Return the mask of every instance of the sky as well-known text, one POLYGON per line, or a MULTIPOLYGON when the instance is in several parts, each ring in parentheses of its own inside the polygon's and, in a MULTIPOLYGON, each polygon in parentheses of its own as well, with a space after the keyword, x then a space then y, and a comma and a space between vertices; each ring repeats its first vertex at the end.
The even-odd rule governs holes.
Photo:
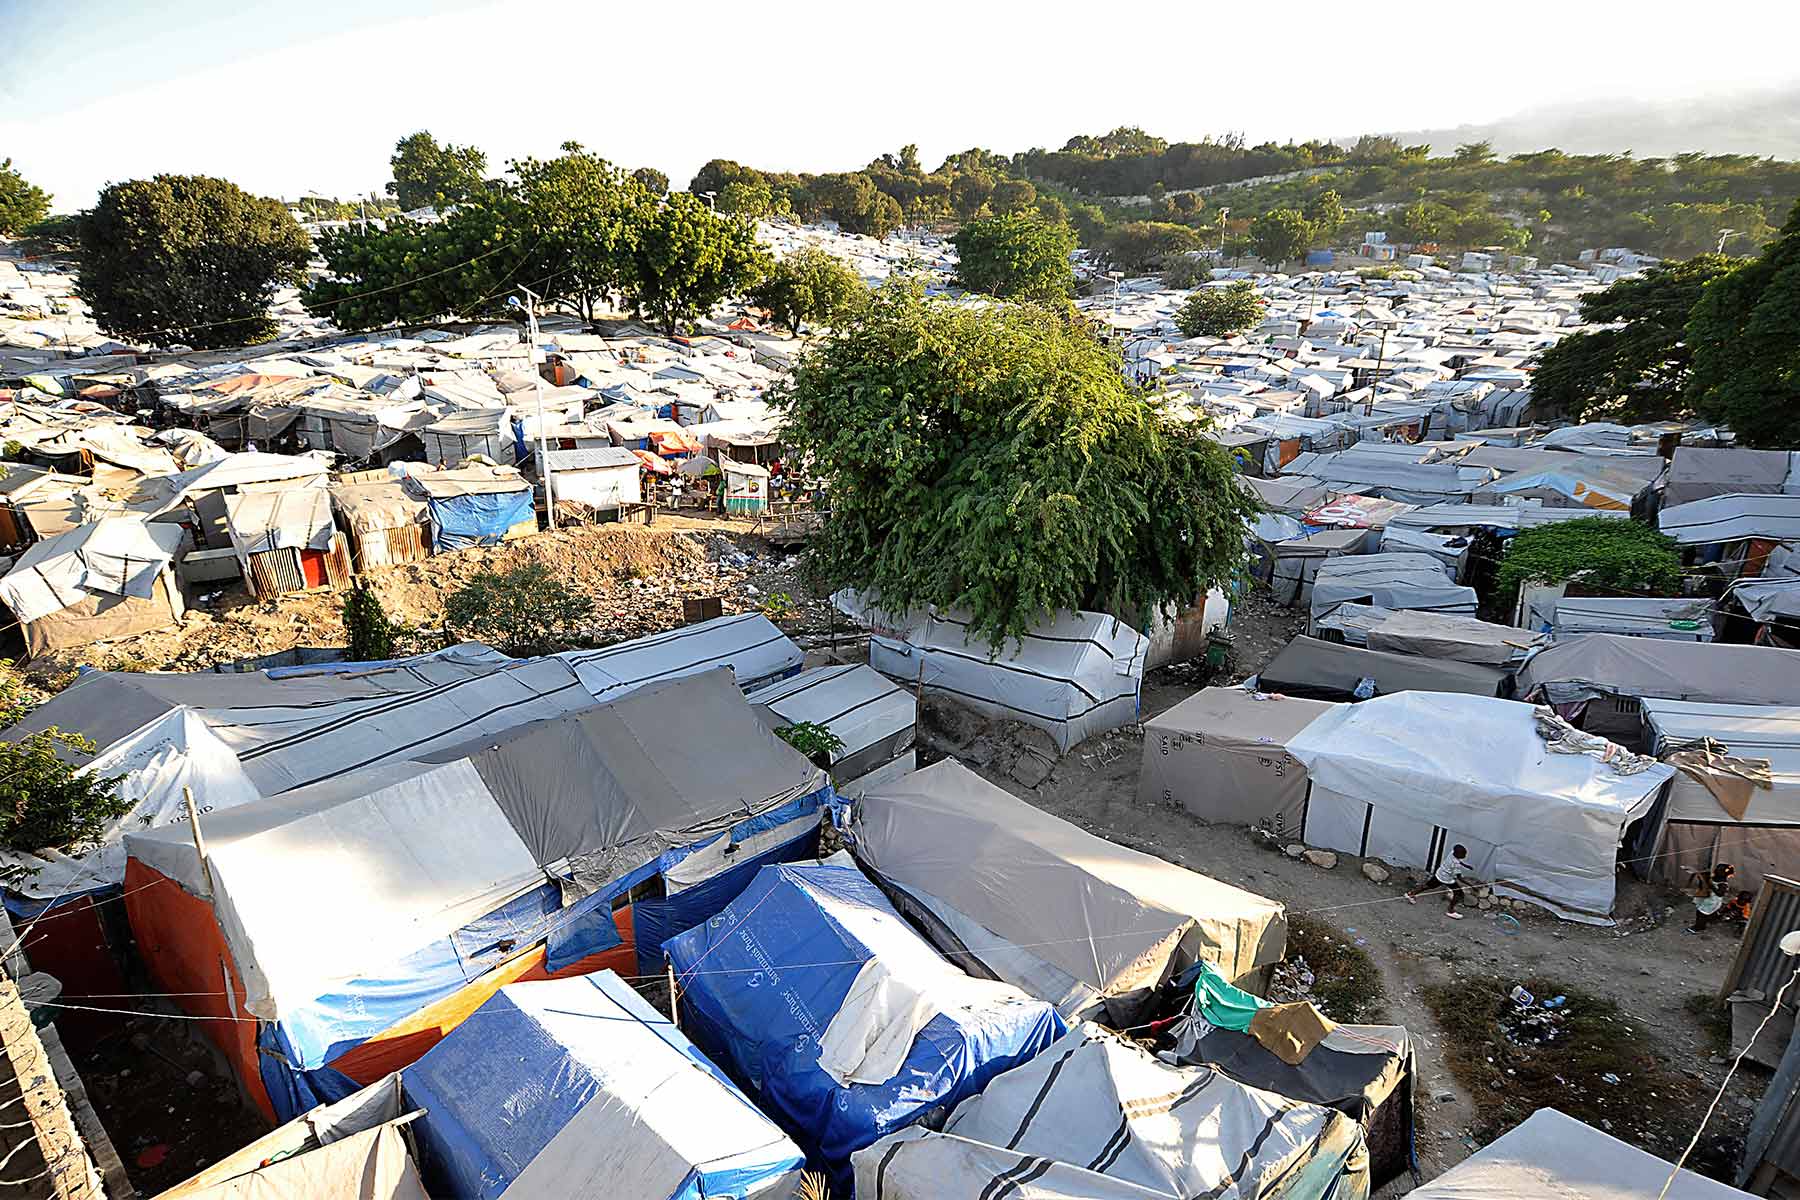
POLYGON ((1134 124, 1174 141, 1242 131, 1252 142, 1464 125, 1549 105, 1636 98, 1664 102, 1794 82, 1789 50, 1800 31, 1800 7, 1780 0, 1718 0, 1698 8, 1662 0, 1517 0, 1501 5, 1390 0, 1372 9, 1303 0, 1272 4, 1139 0, 1134 4, 913 0, 908 5, 609 0, 158 0, 0 0, 0 41, 9 47, 0 77, 0 156, 52 194, 56 212, 83 208, 107 182, 171 172, 219 175, 265 196, 354 195, 383 187, 394 142, 417 129, 486 150, 496 173, 509 158, 550 155, 573 139, 625 167, 657 166, 681 188, 708 158, 727 157, 769 170, 845 171, 913 142, 928 166, 975 144, 1007 153, 1134 124))

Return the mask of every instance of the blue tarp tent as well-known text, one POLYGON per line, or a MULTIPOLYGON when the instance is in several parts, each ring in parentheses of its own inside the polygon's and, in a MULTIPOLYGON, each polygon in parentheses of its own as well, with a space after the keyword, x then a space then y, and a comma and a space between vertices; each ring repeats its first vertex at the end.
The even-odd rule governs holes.
POLYGON ((849 1154, 941 1106, 950 1106, 982 1089, 993 1076, 1021 1064, 1062 1034, 1065 1026, 1052 1007, 1004 984, 972 979, 941 958, 897 913, 877 888, 852 866, 768 865, 718 916, 664 943, 677 975, 681 1027, 721 1063, 848 1193, 849 1154))
POLYGON ((415 474, 407 477, 406 488, 425 499, 431 526, 434 552, 497 544, 516 526, 526 524, 535 532, 535 495, 531 484, 512 467, 469 466, 457 469, 415 474))
POLYGON ((456 1200, 496 1200, 500 1197, 615 1196, 641 1200, 690 1200, 788 1196, 803 1163, 801 1152, 673 1025, 611 971, 600 974, 505 986, 402 1076, 408 1102, 427 1113, 416 1125, 430 1194, 456 1200))

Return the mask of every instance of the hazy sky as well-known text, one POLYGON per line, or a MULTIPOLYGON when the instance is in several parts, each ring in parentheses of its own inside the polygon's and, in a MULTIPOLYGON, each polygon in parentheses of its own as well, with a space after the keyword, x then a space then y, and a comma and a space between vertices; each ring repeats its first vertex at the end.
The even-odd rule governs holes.
POLYGON ((1679 98, 1790 81, 1800 7, 1781 0, 1718 0, 1698 8, 1665 0, 1515 0, 1503 5, 1392 0, 1370 9, 1308 0, 1240 5, 1191 0, 1129 4, 912 0, 908 5, 611 0, 284 0, 0 0, 0 155, 53 194, 59 212, 84 206, 105 182, 165 172, 219 174, 263 195, 348 194, 381 187, 394 141, 417 128, 486 149, 496 171, 511 157, 548 154, 572 138, 625 166, 656 165, 681 187, 708 157, 728 157, 770 169, 845 170, 914 141, 928 165, 975 144, 1007 153, 1133 123, 1176 141, 1240 130, 1254 141, 1484 122, 1529 107, 1601 98, 1679 98))

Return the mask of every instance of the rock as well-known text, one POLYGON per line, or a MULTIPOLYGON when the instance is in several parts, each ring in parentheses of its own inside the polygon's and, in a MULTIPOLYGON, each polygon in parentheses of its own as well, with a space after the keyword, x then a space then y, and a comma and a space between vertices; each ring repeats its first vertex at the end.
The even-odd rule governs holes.
POLYGON ((1492 911, 1495 907, 1494 901, 1490 898, 1483 897, 1477 900, 1478 908, 1482 911, 1492 911))
POLYGON ((1040 785, 1049 777, 1052 765, 1035 753, 1027 752, 1019 755, 1010 772, 1012 778, 1027 788, 1034 788, 1040 785))
POLYGON ((1283 853, 1288 857, 1295 860, 1301 859, 1306 853, 1306 848, 1302 845, 1295 843, 1283 847, 1283 853))
POLYGON ((205 1084, 207 1077, 204 1072, 198 1070, 194 1070, 189 1072, 185 1079, 190 1088, 198 1088, 205 1084))
POLYGON ((1309 849, 1303 851, 1303 858, 1312 865, 1328 870, 1336 867, 1338 860, 1336 852, 1327 850, 1309 849))
POLYGON ((1438 1103, 1452 1103, 1455 1099, 1455 1093, 1447 1088, 1441 1088, 1433 1090, 1433 1100, 1438 1103))
POLYGON ((1366 878, 1375 883, 1383 883, 1390 879, 1391 873, 1384 867, 1377 863, 1371 862, 1362 863, 1361 872, 1366 878))

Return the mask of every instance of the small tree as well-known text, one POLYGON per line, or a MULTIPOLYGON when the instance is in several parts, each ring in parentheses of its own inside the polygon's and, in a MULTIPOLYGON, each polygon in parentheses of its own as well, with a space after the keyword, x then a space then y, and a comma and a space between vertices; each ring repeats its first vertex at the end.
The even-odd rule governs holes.
POLYGON ((632 178, 654 196, 660 196, 668 193, 670 182, 669 177, 663 172, 653 167, 641 167, 631 171, 632 178))
POLYGON ((1677 594, 1681 581, 1681 565, 1675 542, 1646 524, 1630 519, 1594 517, 1572 520, 1521 532, 1511 541, 1499 567, 1497 581, 1502 607, 1509 607, 1522 583, 1539 579, 1551 583, 1576 583, 1600 593, 1611 591, 1661 596, 1677 594))
POLYGON ((1312 229, 1302 213, 1292 208, 1278 208, 1255 218, 1250 225, 1250 237, 1256 256, 1268 265, 1277 266, 1300 257, 1312 242, 1312 229))
POLYGON ((10 158, 0 160, 0 236, 11 236, 42 220, 49 211, 50 195, 27 181, 14 167, 10 158))
POLYGON ((483 189, 488 162, 486 154, 476 147, 461 147, 439 142, 428 131, 421 131, 400 139, 390 160, 392 179, 386 188, 403 210, 413 210, 424 206, 454 204, 469 198, 483 189))
POLYGON ((726 184, 716 197, 718 211, 752 220, 756 220, 770 215, 774 208, 774 194, 767 180, 759 176, 735 179, 726 184))
POLYGON ((1305 207, 1303 214, 1310 228, 1311 240, 1314 244, 1331 242, 1336 237, 1348 219, 1348 214, 1337 191, 1329 188, 1312 200, 1305 207))
POLYGON ((226 181, 205 176, 166 176, 109 185, 82 219, 78 291, 103 331, 160 345, 186 344, 205 349, 268 340, 278 328, 267 312, 278 286, 298 284, 313 250, 307 235, 279 201, 252 196, 226 181))
POLYGON ((545 564, 532 562, 480 575, 446 598, 446 625, 458 635, 481 641, 514 655, 540 655, 566 648, 579 639, 581 627, 590 618, 594 604, 589 597, 573 590, 545 564))
POLYGON ((1076 233, 1066 226, 1049 224, 1034 213, 1011 213, 973 220, 961 227, 951 240, 959 254, 956 283, 967 290, 1009 299, 1038 300, 1066 299, 1072 291, 1074 279, 1069 257, 1076 248, 1076 233))
POLYGON ((1173 257, 1202 248, 1202 240, 1196 231, 1186 226, 1164 222, 1136 221, 1120 225, 1107 234, 1103 252, 1108 262, 1129 273, 1149 273, 1161 270, 1173 257))
POLYGON ((821 249, 805 248, 775 263, 764 278, 749 293, 751 301, 769 310, 796 335, 802 331, 802 322, 816 322, 834 325, 854 315, 867 302, 868 290, 860 277, 838 258, 821 249))
POLYGON ((392 622, 373 589, 359 582, 345 594, 342 615, 347 638, 347 657, 352 661, 364 662, 381 661, 395 657, 396 638, 400 631, 392 622))
POLYGON ((1192 254, 1183 254, 1172 258, 1163 270, 1161 278, 1164 287, 1177 290, 1189 290, 1203 286, 1211 281, 1213 265, 1208 259, 1192 254))
POLYGON ((1178 312, 1174 320, 1185 336, 1225 338, 1253 327, 1261 320, 1265 305, 1249 282, 1240 281, 1225 287, 1203 287, 1193 293, 1178 312))
MULTIPOLYGON (((0 744, 0 844, 10 851, 26 854, 49 849, 76 857, 97 845, 109 826, 129 810, 132 802, 119 794, 121 779, 83 771, 58 753, 92 754, 96 748, 89 739, 53 727, 0 744)), ((31 709, 18 674, 10 665, 0 665, 0 727, 9 727, 25 717, 31 709)), ((29 868, 13 868, 0 873, 0 881, 15 885, 33 873, 29 868)))
POLYGON ((827 726, 812 722, 798 722, 776 729, 776 735, 821 768, 829 769, 834 754, 843 748, 845 742, 827 726))
POLYGON ((624 289, 643 313, 656 322, 665 335, 673 336, 679 323, 699 317, 728 296, 754 286, 768 265, 768 254, 756 240, 753 227, 743 218, 725 218, 711 211, 704 200, 689 193, 673 193, 662 202, 639 205, 630 223, 628 256, 624 264, 624 289))

